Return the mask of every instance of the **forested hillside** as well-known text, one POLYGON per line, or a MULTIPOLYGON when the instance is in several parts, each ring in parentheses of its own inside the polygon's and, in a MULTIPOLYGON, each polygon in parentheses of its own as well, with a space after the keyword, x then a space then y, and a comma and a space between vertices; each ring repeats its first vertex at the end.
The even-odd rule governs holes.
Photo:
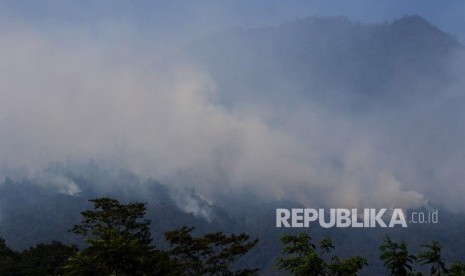
POLYGON ((91 161, 78 169, 67 167, 60 163, 56 163, 43 173, 51 177, 58 178, 68 185, 76 185, 80 191, 74 194, 65 193, 66 189, 51 188, 39 179, 23 179, 18 181, 8 178, 0 184, 1 219, 0 236, 6 240, 6 245, 15 250, 21 251, 41 243, 48 244, 55 240, 68 245, 75 244, 82 248, 86 246, 82 238, 68 231, 82 220, 81 212, 92 207, 88 200, 101 196, 117 198, 123 203, 136 202, 146 202, 147 212, 146 218, 151 221, 150 232, 158 248, 167 248, 169 244, 165 241, 164 233, 186 226, 196 227, 193 234, 198 235, 220 231, 226 233, 247 233, 253 239, 259 239, 259 243, 248 253, 246 258, 239 259, 238 266, 259 268, 265 275, 277 273, 276 262, 283 249, 280 239, 285 234, 296 234, 303 231, 309 233, 314 240, 331 239, 336 248, 333 252, 341 257, 358 255, 366 257, 369 265, 360 272, 369 274, 386 272, 379 258, 379 246, 383 241, 385 235, 389 235, 393 240, 406 242, 412 252, 420 251, 420 245, 435 240, 440 241, 443 246, 442 254, 446 261, 462 261, 465 254, 463 243, 455 237, 462 235, 465 222, 465 215, 450 213, 439 207, 439 224, 410 224, 408 228, 335 228, 325 229, 316 224, 308 228, 276 228, 275 208, 294 208, 302 206, 299 202, 267 200, 252 194, 237 196, 226 196, 213 205, 200 198, 193 190, 180 190, 166 186, 152 179, 143 179, 132 173, 124 171, 114 174, 99 167, 95 162, 91 161))

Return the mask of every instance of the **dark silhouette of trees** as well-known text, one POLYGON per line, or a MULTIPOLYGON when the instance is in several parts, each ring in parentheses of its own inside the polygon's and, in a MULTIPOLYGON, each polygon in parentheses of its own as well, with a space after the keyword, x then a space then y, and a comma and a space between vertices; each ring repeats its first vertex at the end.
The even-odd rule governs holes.
POLYGON ((431 244, 426 244, 422 245, 423 250, 417 256, 409 255, 406 244, 402 241, 400 244, 393 242, 387 235, 384 242, 380 247, 382 255, 381 255, 380 259, 385 261, 384 266, 390 270, 391 275, 424 275, 420 272, 418 272, 413 269, 413 261, 415 261, 421 265, 431 265, 429 275, 440 275, 461 276, 465 275, 465 263, 456 261, 447 269, 446 263, 441 254, 442 245, 437 241, 432 240, 431 244))
POLYGON ((68 246, 54 240, 51 244, 39 244, 24 251, 20 255, 19 267, 22 275, 63 275, 64 272, 63 267, 69 258, 75 254, 78 250, 77 246, 74 245, 68 246))
POLYGON ((401 276, 408 275, 413 272, 412 262, 416 260, 416 256, 409 254, 406 243, 402 241, 400 244, 392 241, 390 237, 386 236, 383 243, 380 247, 381 253, 380 260, 384 261, 384 266, 388 268, 391 274, 392 275, 401 276))
POLYGON ((20 253, 12 250, 6 246, 4 239, 0 238, 0 275, 6 275, 11 276, 18 275, 36 275, 40 276, 63 275, 63 266, 67 261, 67 259, 76 253, 78 249, 75 245, 68 246, 56 241, 49 244, 45 244, 41 243, 20 253))
POLYGON ((84 219, 80 224, 74 226, 71 231, 84 237, 89 246, 71 258, 65 268, 68 275, 89 275, 88 273, 104 275, 144 275, 152 271, 153 257, 157 252, 151 242, 150 231, 149 227, 150 221, 144 219, 146 209, 144 203, 136 203, 122 204, 115 199, 107 198, 89 200, 94 204, 94 210, 85 211, 81 213, 84 219))
POLYGON ((115 199, 107 198, 89 200, 94 204, 94 209, 82 212, 83 219, 81 223, 73 227, 71 231, 84 237, 89 246, 71 257, 64 268, 68 275, 242 275, 254 273, 257 269, 245 269, 231 270, 237 259, 248 252, 257 244, 258 240, 250 241, 246 234, 234 235, 226 235, 220 232, 208 234, 196 239, 190 235, 193 228, 186 227, 165 233, 166 239, 173 247, 165 251, 155 249, 150 235, 149 220, 144 219, 146 209, 144 203, 136 203, 122 204, 115 199))
POLYGON ((4 239, 0 237, 0 275, 20 275, 19 273, 19 269, 17 268, 17 264, 19 260, 19 254, 10 249, 6 244, 4 239))
POLYGON ((431 275, 444 275, 447 271, 445 262, 441 255, 441 249, 442 247, 438 241, 432 241, 432 244, 425 244, 421 247, 426 248, 426 250, 419 253, 418 256, 418 261, 423 265, 431 265, 430 271, 431 275))
POLYGON ((242 256, 251 250, 258 242, 258 240, 249 241, 249 236, 243 233, 239 235, 227 235, 221 232, 210 233, 198 238, 190 236, 194 227, 184 227, 178 230, 166 232, 165 237, 172 247, 168 252, 170 256, 184 274, 191 275, 251 275, 256 273, 259 269, 243 269, 233 270, 234 263, 242 256))
POLYGON ((311 238, 307 233, 300 233, 296 235, 285 235, 281 237, 281 242, 286 245, 282 252, 282 257, 278 258, 277 265, 279 269, 288 271, 294 275, 313 275, 317 276, 322 275, 356 275, 358 271, 368 264, 366 259, 363 257, 355 256, 342 259, 335 255, 331 257, 331 262, 327 262, 324 258, 324 255, 329 253, 334 247, 331 240, 327 239, 321 240, 319 244, 319 252, 316 251, 316 246, 312 243, 311 238))
POLYGON ((465 275, 465 263, 459 262, 457 261, 452 263, 447 272, 446 275, 454 276, 458 276, 465 275))
MULTIPOLYGON (((89 200, 94 204, 93 209, 82 212, 83 220, 69 231, 83 236, 88 246, 80 251, 75 245, 66 245, 55 241, 49 244, 42 243, 21 252, 16 252, 8 247, 4 239, 0 238, 0 275, 14 276, 19 275, 115 275, 147 275, 256 275, 259 269, 242 267, 238 264, 238 260, 255 247, 259 240, 252 240, 244 233, 237 235, 220 232, 208 233, 197 237, 192 234, 194 227, 185 227, 164 233, 169 246, 166 250, 160 250, 154 246, 150 233, 150 221, 145 218, 146 206, 142 203, 123 204, 111 197, 89 200)), ((277 267, 294 275, 302 275, 347 276, 356 275, 368 264, 366 258, 359 256, 353 256, 342 258, 332 253, 335 248, 330 239, 323 239, 316 245, 308 233, 300 233, 295 235, 288 234, 281 237, 281 242, 284 246, 280 256, 277 260, 277 267)), ((422 250, 415 256, 410 253, 405 242, 396 243, 387 236, 380 248, 380 258, 391 275, 424 275, 416 270, 414 266, 428 266, 429 275, 440 275, 461 276, 465 275, 465 262, 453 262, 449 267, 441 254, 442 245, 437 241, 422 245, 422 250)))

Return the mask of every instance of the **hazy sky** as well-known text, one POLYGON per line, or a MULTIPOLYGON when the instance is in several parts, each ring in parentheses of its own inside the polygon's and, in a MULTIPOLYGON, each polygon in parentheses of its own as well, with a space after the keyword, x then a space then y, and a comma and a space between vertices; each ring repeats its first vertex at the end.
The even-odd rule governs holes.
POLYGON ((105 1, 97 0, 68 1, 52 0, 38 1, 34 0, 25 0, 21 1, 0 1, 2 19, 25 21, 44 27, 52 28, 70 25, 76 25, 85 26, 91 29, 100 27, 108 21, 118 22, 123 26, 130 26, 131 31, 152 33, 157 37, 157 32, 161 32, 169 37, 169 33, 174 36, 185 36, 189 39, 196 35, 225 27, 238 25, 261 26, 277 25, 287 20, 292 20, 310 15, 331 16, 345 15, 350 19, 365 22, 376 22, 391 21, 405 15, 418 14, 445 31, 458 36, 463 41, 465 37, 464 27, 465 23, 465 2, 458 0, 446 0, 442 1, 428 0, 382 0, 378 1, 362 0, 334 0, 330 1, 300 0, 281 1, 277 0, 230 0, 226 1, 208 0, 189 1, 185 0, 171 0, 161 1, 142 0, 138 1, 110 0, 105 1))
MULTIPOLYGON (((463 160, 464 131, 460 124, 444 127, 464 117, 462 105, 463 82, 443 88, 438 102, 416 101, 412 108, 389 114, 377 114, 365 120, 353 120, 328 108, 311 103, 288 107, 294 111, 281 119, 289 124, 278 128, 265 114, 280 109, 276 106, 255 105, 228 108, 216 102, 219 92, 217 80, 194 64, 179 64, 174 68, 156 67, 157 60, 174 54, 198 37, 229 26, 273 26, 310 15, 330 16, 339 15, 363 22, 385 22, 411 14, 419 14, 444 31, 457 35, 464 41, 465 1, 274 1, 268 0, 212 1, 64 1, 58 0, 32 1, 0 1, 0 161, 3 166, 33 166, 45 161, 63 160, 69 157, 115 160, 137 173, 149 174, 167 183, 181 182, 211 193, 250 188, 277 197, 291 196, 307 203, 316 200, 348 206, 397 206, 414 207, 431 198, 454 209, 462 209, 464 173, 459 165, 463 160), (449 185, 438 195, 433 188, 439 185, 449 185), (432 149, 436 156, 428 160, 432 149), (447 107, 451 103, 458 105, 453 109, 447 107), (309 197, 311 193, 325 196, 309 197), (334 165, 334 159, 343 165, 334 165), (404 123, 405 118, 415 119, 404 123)), ((460 60, 456 67, 464 66, 460 60)))
MULTIPOLYGON (((233 26, 265 27, 278 25, 284 22, 313 15, 322 16, 344 16, 364 23, 392 21, 406 15, 418 14, 444 31, 457 36, 461 42, 465 41, 465 16, 465 2, 450 0, 441 1, 427 0, 383 0, 379 1, 361 0, 337 0, 331 1, 299 0, 291 1, 269 0, 230 0, 226 1, 208 0, 189 1, 185 0, 167 0, 163 1, 153 0, 128 1, 122 0, 90 0, 74 1, 46 0, 42 1, 26 0, 22 1, 0 1, 0 21, 7 27, 13 23, 48 32, 59 32, 76 31, 93 40, 99 39, 112 48, 115 52, 124 51, 126 47, 137 48, 141 51, 150 51, 149 55, 152 60, 178 51, 199 37, 217 30, 233 26)), ((118 53, 123 56, 128 53, 118 53)))

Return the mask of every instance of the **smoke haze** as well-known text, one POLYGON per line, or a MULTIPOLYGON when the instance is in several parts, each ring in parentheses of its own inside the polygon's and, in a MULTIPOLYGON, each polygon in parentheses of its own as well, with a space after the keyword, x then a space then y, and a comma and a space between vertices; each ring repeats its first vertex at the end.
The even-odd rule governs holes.
MULTIPOLYGON (((103 164, 129 170, 177 187, 194 187, 198 193, 214 202, 215 196, 239 192, 252 192, 265 197, 295 199, 307 205, 342 207, 419 207, 431 202, 443 205, 452 210, 463 211, 465 150, 463 77, 465 63, 463 53, 452 53, 442 67, 448 81, 435 81, 408 71, 400 71, 404 63, 396 65, 396 81, 386 91, 400 96, 403 100, 391 101, 375 96, 366 101, 343 82, 327 87, 320 85, 318 76, 306 76, 312 90, 331 98, 320 100, 293 91, 305 90, 292 79, 275 73, 281 71, 280 64, 263 60, 262 68, 269 68, 260 74, 265 79, 246 82, 225 81, 227 75, 234 81, 237 71, 227 62, 220 75, 199 62, 180 53, 193 37, 169 41, 167 33, 144 40, 122 21, 98 22, 98 28, 92 30, 80 27, 35 28, 24 22, 8 22, 0 31, 0 156, 4 174, 19 167, 34 171, 52 161, 70 159, 83 160, 94 159, 103 164)), ((75 194, 80 191, 76 184, 57 177, 47 183, 64 193, 75 194)), ((344 71, 335 74, 348 75, 351 71, 336 66, 331 69, 344 71)), ((235 50, 232 60, 240 56, 242 49, 235 50)), ((198 24, 199 31, 210 20, 198 24)), ((50 179, 48 175, 38 175, 40 179, 50 179)), ((185 208, 197 209, 196 204, 192 204, 185 208)), ((274 49, 264 47, 273 53, 274 49)))

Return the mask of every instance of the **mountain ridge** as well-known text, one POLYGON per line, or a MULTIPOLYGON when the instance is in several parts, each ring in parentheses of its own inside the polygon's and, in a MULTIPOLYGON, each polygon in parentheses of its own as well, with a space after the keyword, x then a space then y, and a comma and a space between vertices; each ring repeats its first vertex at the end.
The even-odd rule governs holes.
POLYGON ((326 102, 346 92, 357 97, 354 103, 348 104, 357 106, 373 104, 377 105, 373 98, 381 98, 387 102, 397 102, 404 92, 392 89, 404 85, 416 86, 407 79, 419 78, 432 82, 431 87, 437 86, 447 81, 448 62, 453 59, 455 54, 464 52, 464 47, 452 36, 440 30, 418 15, 404 17, 390 23, 376 24, 361 24, 342 17, 310 17, 285 23, 276 27, 258 28, 246 28, 242 27, 224 30, 203 38, 191 44, 183 55, 189 60, 209 72, 218 83, 225 104, 251 98, 250 94, 258 95, 260 100, 264 100, 271 95, 283 100, 285 94, 292 98, 294 93, 326 102))

